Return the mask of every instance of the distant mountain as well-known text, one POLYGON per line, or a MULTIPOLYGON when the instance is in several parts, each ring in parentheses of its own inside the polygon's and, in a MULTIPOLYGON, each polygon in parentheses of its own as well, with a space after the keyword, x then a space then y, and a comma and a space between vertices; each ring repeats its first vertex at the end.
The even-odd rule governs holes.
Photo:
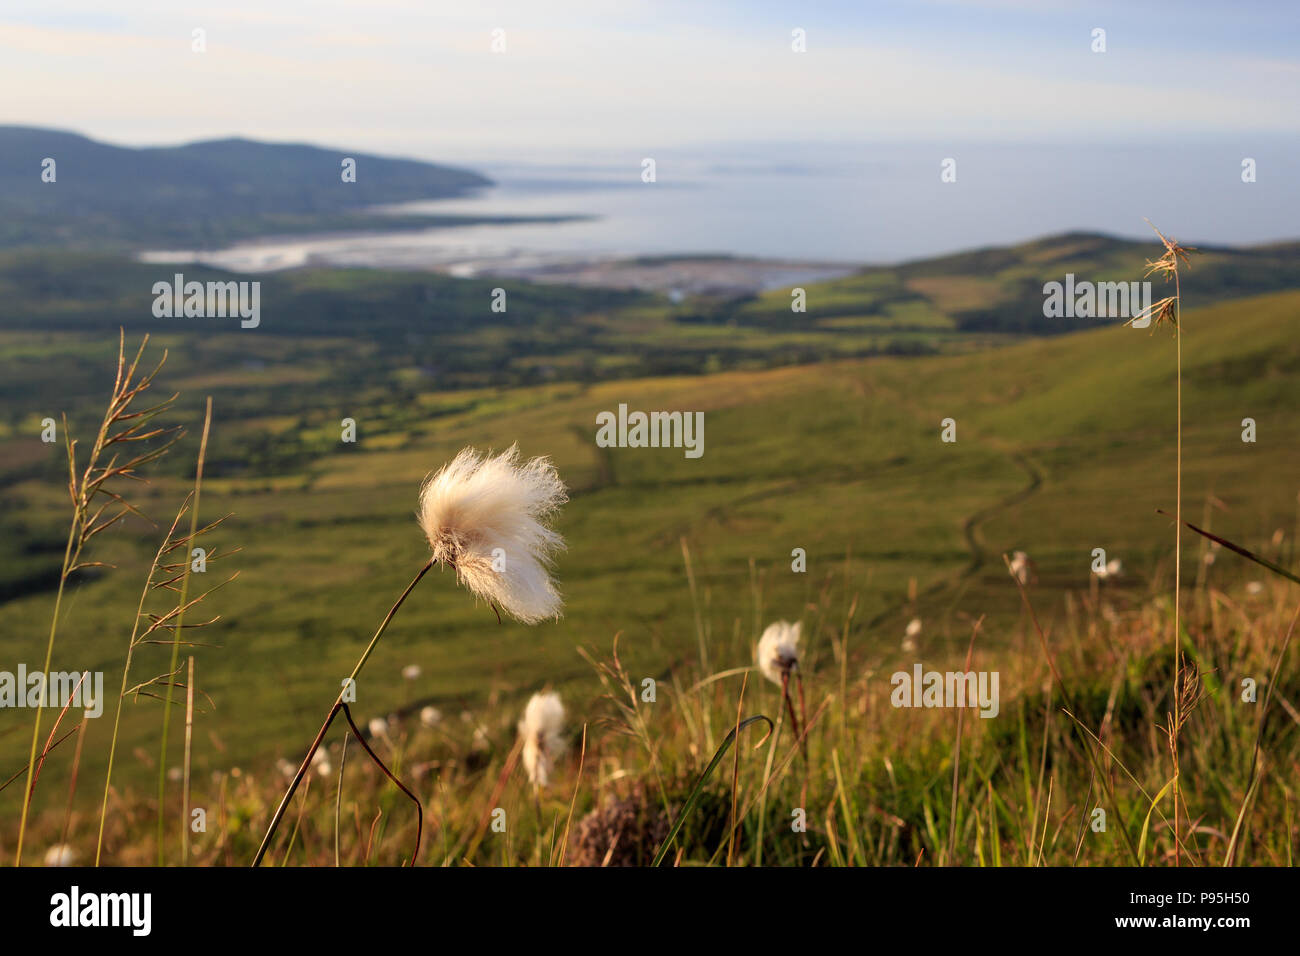
POLYGON ((0 126, 0 245, 89 245, 104 242, 130 244, 186 241, 205 245, 268 232, 374 226, 366 207, 377 204, 461 196, 492 182, 472 171, 421 162, 299 144, 272 144, 243 139, 212 140, 172 147, 128 148, 102 143, 74 133, 32 127, 0 126), (341 163, 346 156, 356 160, 356 182, 343 183, 341 163), (55 160, 56 182, 42 182, 42 164, 46 158, 55 160))

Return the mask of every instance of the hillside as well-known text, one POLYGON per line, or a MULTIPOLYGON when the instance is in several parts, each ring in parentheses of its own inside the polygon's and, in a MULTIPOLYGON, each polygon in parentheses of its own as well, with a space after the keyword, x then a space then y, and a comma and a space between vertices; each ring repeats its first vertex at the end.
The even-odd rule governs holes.
MULTIPOLYGON (((175 350, 173 361, 269 383, 329 380, 349 392, 383 389, 409 395, 426 388, 459 389, 749 370, 873 355, 915 355, 968 351, 1031 337, 1058 335, 1117 321, 1091 318, 1044 318, 1042 286, 1071 274, 1095 282, 1140 280, 1153 244, 1069 232, 1020 245, 890 267, 867 267, 854 276, 806 285, 806 312, 791 312, 791 289, 738 298, 695 297, 679 303, 648 293, 491 279, 460 279, 428 272, 304 269, 248 277, 203 267, 148 264, 103 251, 0 250, 0 328, 37 336, 76 363, 85 346, 103 355, 120 326, 137 335, 149 331, 175 350), (196 281, 259 280, 262 321, 252 333, 231 319, 155 319, 153 286, 179 272, 196 281), (494 288, 506 289, 508 308, 493 310, 494 288)), ((1300 260, 1295 243, 1244 249, 1201 249, 1187 280, 1202 305, 1245 295, 1300 287, 1300 260)), ((36 410, 32 402, 43 386, 46 369, 11 360, 0 350, 0 396, 10 425, 36 410)), ((290 414, 318 402, 313 394, 296 387, 279 398, 290 414)), ((65 378, 62 394, 76 408, 90 379, 65 378)))
POLYGON ((99 142, 74 133, 29 127, 0 126, 0 247, 22 245, 89 245, 95 243, 214 245, 264 233, 376 227, 393 228, 434 219, 380 217, 366 214, 364 209, 376 204, 459 196, 491 182, 475 172, 423 162, 299 144, 262 143, 244 139, 213 140, 171 147, 127 148, 99 142), (356 182, 340 181, 344 156, 357 160, 356 182), (55 159, 57 179, 52 184, 41 180, 44 159, 55 159))
MULTIPOLYGON (((817 328, 870 335, 929 333, 933 335, 1054 335, 1096 327, 1097 318, 1044 318, 1044 286, 1049 281, 1063 282, 1067 273, 1092 282, 1130 282, 1143 277, 1153 244, 1096 234, 1071 232, 1010 246, 992 247, 892 266, 864 268, 858 275, 820 284, 809 298, 807 321, 817 328)), ((1245 248, 1201 247, 1188 271, 1203 304, 1284 289, 1300 288, 1300 243, 1290 242, 1245 248)), ((790 295, 786 289, 755 298, 723 316, 739 324, 760 327, 785 326, 790 320, 790 295)), ((1152 297, 1162 295, 1156 282, 1152 297)))
MULTIPOLYGON (((555 683, 580 702, 597 692, 576 645, 606 648, 616 632, 632 673, 661 673, 695 652, 694 612, 681 543, 689 547, 702 621, 717 635, 750 634, 772 616, 807 620, 814 669, 856 599, 848 640, 857 666, 886 666, 897 654, 902 625, 914 613, 926 620, 925 654, 940 658, 964 647, 973 618, 988 614, 982 640, 993 654, 1022 638, 1017 595, 997 556, 1023 547, 1038 564, 1037 601, 1048 629, 1089 591, 1092 548, 1124 560, 1126 577, 1106 590, 1121 605, 1137 603, 1169 578, 1170 523, 1154 510, 1173 506, 1174 349, 1169 335, 1114 326, 970 354, 870 359, 715 375, 444 392, 416 387, 399 398, 382 390, 329 397, 329 381, 306 373, 297 386, 333 410, 287 417, 255 371, 188 368, 164 374, 160 386, 195 397, 217 390, 203 515, 234 514, 219 536, 241 578, 214 597, 209 612, 222 614, 195 653, 200 684, 215 705, 196 744, 196 766, 210 768, 287 753, 313 730, 318 710, 389 602, 423 560, 424 547, 412 516, 420 478, 468 444, 553 456, 573 495, 559 522, 569 546, 557 569, 568 601, 565 619, 533 628, 498 622, 443 575, 434 574, 409 603, 370 665, 361 715, 378 701, 434 702, 449 713, 478 707, 498 692, 555 683), (631 408, 704 411, 706 454, 690 460, 679 450, 599 449, 593 443, 595 414, 624 403, 631 408), (237 467, 258 449, 293 441, 315 441, 320 453, 273 474, 237 467), (338 444, 337 407, 358 422, 358 444, 338 444), (427 677, 412 698, 398 675, 407 663, 421 664, 427 677), (940 420, 957 420, 957 443, 939 441, 940 420), (807 549, 807 573, 790 572, 793 548, 807 549), (236 414, 222 389, 240 392, 246 402, 236 414)), ((1291 291, 1187 312, 1184 347, 1186 507, 1198 517, 1214 495, 1213 528, 1256 548, 1295 525, 1300 426, 1292 414, 1300 350, 1293 333, 1300 295, 1291 291), (1259 442, 1241 442, 1242 418, 1258 422, 1259 442)), ((77 585, 55 667, 116 669, 156 530, 134 523, 95 555, 120 567, 77 585)), ((37 443, 34 419, 0 445, 7 466, 26 461, 41 471, 15 478, 3 493, 5 512, 53 534, 63 517, 62 488, 39 474, 58 471, 58 449, 37 443)), ((50 596, 38 591, 0 604, 0 655, 30 660, 48 624, 50 596)), ((59 338, 6 334, 5 355, 48 363, 59 338)), ((154 733, 158 708, 146 700, 126 709, 126 749, 154 733)), ((152 518, 164 521, 183 483, 167 477, 140 501, 152 518)), ((79 360, 75 379, 105 389, 110 370, 102 352, 79 360)), ((1246 570, 1225 556, 1203 573, 1229 581, 1246 570)), ((8 731, 0 742, 4 765, 16 764, 21 735, 8 731)), ((57 415, 62 385, 51 376, 42 387, 43 402, 57 415)), ((123 767, 124 782, 148 769, 134 758, 123 767)), ((1185 538, 1189 566, 1197 567, 1202 547, 1185 538)), ((160 652, 149 650, 140 672, 159 670, 160 652)), ((99 760, 92 735, 85 760, 99 760)), ((193 435, 179 454, 194 455, 193 435)))

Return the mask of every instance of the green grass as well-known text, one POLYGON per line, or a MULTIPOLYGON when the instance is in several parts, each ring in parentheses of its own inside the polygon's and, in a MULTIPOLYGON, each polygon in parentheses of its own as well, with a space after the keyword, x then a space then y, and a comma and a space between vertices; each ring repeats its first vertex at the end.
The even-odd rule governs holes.
MULTIPOLYGON (((1172 507, 1172 351, 1163 335, 1113 327, 989 352, 908 360, 884 358, 748 373, 420 395, 415 406, 395 405, 380 391, 354 398, 361 442, 344 447, 327 420, 300 431, 279 419, 258 427, 315 449, 307 464, 273 476, 220 466, 250 455, 250 424, 216 402, 203 516, 234 513, 218 536, 241 574, 206 610, 222 614, 196 651, 199 684, 216 706, 204 716, 195 758, 205 770, 290 755, 310 737, 325 705, 386 605, 424 559, 413 515, 418 481, 466 444, 552 455, 574 495, 559 524, 570 545, 558 568, 568 602, 564 620, 532 629, 504 623, 456 589, 450 574, 432 575, 412 599, 370 663, 356 711, 365 716, 386 713, 403 691, 398 672, 411 661, 425 668, 418 695, 451 710, 483 707, 495 687, 518 693, 550 681, 575 694, 592 685, 575 645, 606 642, 620 631, 628 666, 659 674, 695 647, 691 610, 683 601, 681 539, 690 542, 708 618, 718 633, 752 629, 751 560, 765 596, 760 615, 797 616, 829 579, 859 602, 852 644, 869 659, 894 652, 907 616, 920 612, 938 653, 963 645, 971 618, 988 613, 987 642, 1003 642, 1019 610, 997 555, 1014 547, 1027 549, 1037 563, 1049 620, 1063 612, 1062 596, 1088 591, 1091 549, 1122 557, 1131 572, 1119 593, 1138 601, 1170 567, 1169 526, 1154 510, 1172 507), (705 455, 694 461, 673 450, 596 449, 594 415, 621 402, 640 409, 679 408, 706 412, 705 455), (808 573, 790 573, 790 551, 799 546, 809 553, 808 573), (940 419, 957 420, 958 443, 939 441, 940 419), (1042 483, 1006 508, 1037 473, 1042 483), (922 597, 914 607, 907 594, 912 580, 922 597)), ((1289 375, 1299 352, 1289 329, 1300 295, 1281 294, 1188 313, 1185 498, 1194 516, 1209 493, 1226 503, 1215 529, 1254 542, 1295 524, 1294 452, 1300 432, 1290 413, 1289 375), (1240 442, 1241 417, 1259 422, 1259 444, 1240 442), (1257 373, 1245 382, 1235 372, 1244 362, 1257 373)), ((120 566, 73 587, 54 666, 112 670, 119 666, 135 596, 160 531, 137 523, 105 542, 98 558, 120 566)), ((0 608, 3 659, 31 662, 49 613, 50 595, 42 591, 11 599, 0 608)), ((59 488, 35 474, 6 488, 7 513, 55 535, 63 506, 59 488)), ((133 754, 157 729, 157 704, 148 700, 126 708, 123 783, 148 770, 133 754)), ((162 524, 185 484, 179 454, 176 474, 145 491, 141 506, 162 524)), ((54 464, 58 451, 29 434, 5 445, 54 464)), ((0 737, 3 766, 20 764, 14 720, 0 737)), ((82 759, 87 771, 98 770, 97 723, 82 759)), ((62 784, 62 764, 44 771, 52 793, 62 784)))

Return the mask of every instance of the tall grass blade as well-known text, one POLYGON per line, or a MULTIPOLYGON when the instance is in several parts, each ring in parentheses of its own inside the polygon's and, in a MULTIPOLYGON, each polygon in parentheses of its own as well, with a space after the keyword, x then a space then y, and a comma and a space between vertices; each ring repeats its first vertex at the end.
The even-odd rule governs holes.
MULTIPOLYGON (((199 530, 198 519, 203 472, 212 414, 212 398, 208 396, 196 468, 190 515, 190 528, 188 542, 184 555, 185 569, 180 585, 179 610, 173 631, 171 662, 168 673, 177 673, 182 631, 192 571, 188 553, 199 530)), ((171 713, 173 682, 168 682, 161 734, 158 785, 158 811, 157 828, 158 866, 164 865, 165 847, 165 807, 167 763, 167 750, 171 713)), ((188 835, 188 820, 182 820, 183 834, 188 835)))
MULTIPOLYGON (((1198 527, 1190 522, 1183 520, 1183 524, 1193 531, 1290 581, 1300 584, 1300 576, 1230 541, 1198 527)), ((1168 517, 1175 517, 1162 509, 1157 509, 1158 513, 1168 517)))
POLYGON ((1175 784, 1176 778, 1171 778, 1160 790, 1152 801, 1145 817, 1140 833, 1137 851, 1139 865, 1145 866, 1145 854, 1151 816, 1155 811, 1158 804, 1175 784))
POLYGON ((774 725, 770 718, 763 715, 756 715, 741 722, 730 730, 716 751, 713 757, 696 782, 671 827, 667 835, 651 863, 652 868, 660 866, 685 821, 698 802, 704 786, 709 777, 725 755, 728 749, 738 736, 738 732, 759 721, 765 722, 768 726, 768 733, 772 732, 774 725))

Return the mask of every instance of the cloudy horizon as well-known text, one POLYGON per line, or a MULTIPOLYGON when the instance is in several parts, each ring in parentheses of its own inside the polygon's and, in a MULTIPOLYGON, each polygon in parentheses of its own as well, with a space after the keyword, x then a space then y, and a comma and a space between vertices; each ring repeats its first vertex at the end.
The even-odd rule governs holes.
POLYGON ((723 150, 751 144, 982 141, 1178 142, 1253 143, 1297 134, 1294 104, 1300 96, 1300 11, 1243 3, 1226 12, 1202 3, 1185 4, 1175 19, 1145 4, 973 2, 881 3, 864 12, 855 4, 621 2, 616 13, 591 0, 535 6, 513 1, 482 10, 404 1, 291 3, 264 12, 251 5, 176 7, 161 0, 126 0, 109 14, 87 0, 59 0, 34 11, 0 11, 0 40, 7 88, 20 91, 0 113, 0 122, 67 129, 120 145, 161 145, 234 136, 462 162, 707 147, 723 150), (796 29, 805 31, 807 53, 791 50, 796 29), (1105 29, 1105 53, 1092 52, 1096 28, 1105 29), (493 30, 504 30, 505 52, 492 52, 493 30), (205 52, 192 52, 194 29, 204 30, 205 52))

